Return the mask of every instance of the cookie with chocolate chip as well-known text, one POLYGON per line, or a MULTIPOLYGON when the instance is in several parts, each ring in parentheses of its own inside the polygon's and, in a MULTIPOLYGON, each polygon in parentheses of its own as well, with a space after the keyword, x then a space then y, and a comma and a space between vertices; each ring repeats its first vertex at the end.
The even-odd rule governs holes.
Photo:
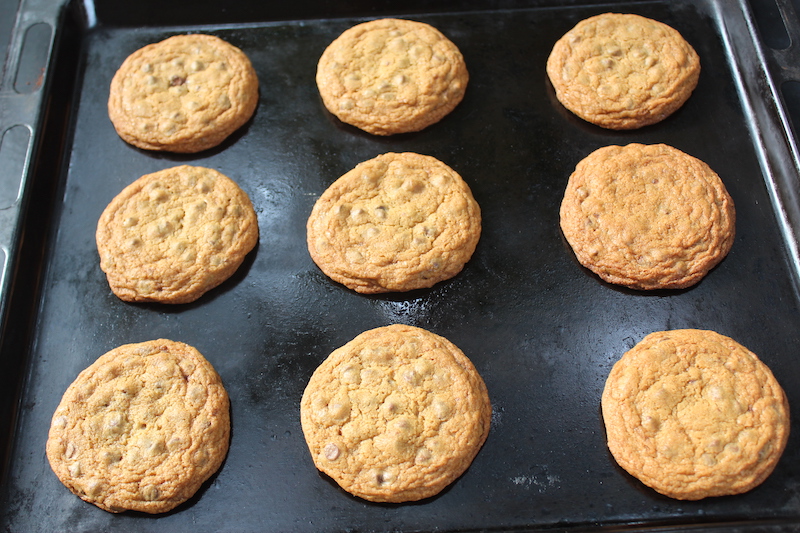
POLYGON ((182 165, 142 176, 126 187, 110 202, 101 215, 97 225, 96 238, 101 268, 105 273, 111 289, 121 300, 136 302, 185 303, 192 302, 230 277, 239 267, 258 241, 257 217, 249 197, 234 181, 217 171, 209 168, 182 165))
POLYGON ((395 503, 420 500, 437 494, 460 476, 469 467, 489 434, 491 406, 486 386, 472 363, 453 343, 442 337, 420 328, 396 324, 367 331, 332 352, 314 372, 303 394, 301 402, 301 420, 303 432, 315 465, 349 493, 371 501, 395 503))
POLYGON ((58 479, 71 491, 82 499, 110 512, 116 513, 130 510, 152 513, 165 513, 192 497, 205 481, 218 470, 227 454, 230 434, 229 399, 220 377, 209 362, 193 347, 179 342, 160 339, 141 343, 122 345, 104 354, 82 372, 67 389, 53 415, 46 447, 47 458, 58 479))
POLYGON ((563 233, 580 263, 608 282, 642 290, 686 288, 697 283, 728 254, 735 236, 735 210, 733 201, 720 177, 705 163, 675 148, 662 144, 653 145, 632 144, 625 146, 609 146, 598 149, 579 162, 569 179, 560 209, 560 222, 563 233))
POLYGON ((360 293, 379 293, 428 288, 459 273, 470 259, 479 241, 481 230, 480 209, 468 186, 457 172, 434 157, 412 153, 387 153, 362 163, 336 180, 317 200, 307 222, 307 244, 311 257, 327 276, 360 293))
POLYGON ((784 450, 790 430, 789 406, 783 390, 768 367, 752 352, 734 340, 713 331, 687 329, 650 333, 614 364, 606 382, 601 401, 608 446, 613 456, 622 468, 656 491, 672 498, 686 500, 743 493, 761 484, 774 470, 784 450))
POLYGON ((326 48, 318 63, 316 82, 325 107, 342 121, 375 135, 388 135, 421 130, 439 121, 453 110, 463 99, 469 77, 464 58, 456 45, 435 28, 422 22, 399 19, 380 19, 361 23, 345 31, 326 48))
POLYGON ((256 109, 259 97, 257 75, 248 57, 238 48, 215 36, 200 34, 174 36, 139 49, 126 58, 111 81, 108 105, 108 113, 115 129, 122 139, 138 148, 183 153, 195 153, 218 145, 248 121, 256 109))
POLYGON ((605 128, 619 130, 634 129, 659 122, 679 109, 688 99, 698 83, 701 68, 699 57, 693 47, 673 28, 658 21, 632 14, 605 13, 581 21, 556 42, 547 61, 546 70, 558 100, 573 113, 587 121, 605 128))

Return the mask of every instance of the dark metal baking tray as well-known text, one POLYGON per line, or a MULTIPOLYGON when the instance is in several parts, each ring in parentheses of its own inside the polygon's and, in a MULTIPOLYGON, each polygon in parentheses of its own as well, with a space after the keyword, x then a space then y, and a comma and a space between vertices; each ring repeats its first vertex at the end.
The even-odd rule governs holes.
POLYGON ((638 2, 440 1, 323 3, 199 2, 189 7, 168 2, 74 1, 55 8, 48 2, 22 0, 3 80, 3 133, 15 126, 8 154, 21 154, 19 197, 5 207, 6 235, 1 353, 3 470, 0 518, 5 531, 411 531, 636 530, 793 531, 800 527, 800 428, 794 415, 788 448, 773 474, 759 487, 744 495, 683 503, 657 495, 616 466, 605 445, 598 401, 607 373, 622 353, 651 331, 685 327, 709 329, 731 336, 754 351, 775 371, 794 409, 800 409, 800 317, 796 231, 799 211, 796 145, 779 89, 790 77, 791 50, 776 54, 762 46, 749 4, 734 0, 638 2), (494 408, 490 437, 467 472, 439 496, 410 505, 373 504, 351 497, 314 469, 299 424, 299 400, 309 376, 328 353, 366 329, 397 322, 420 326, 451 339, 472 359, 488 386, 494 408), (70 494, 52 474, 43 452, 50 418, 64 390, 82 368, 116 345, 163 337, 194 344, 219 371, 231 396, 233 432, 229 455, 221 469, 188 503, 163 516, 106 513, 70 494), (558 229, 558 207, 568 177, 577 162, 597 147, 633 142, 670 144, 703 160, 721 175, 737 206, 737 236, 730 255, 697 286, 681 291, 635 292, 605 284, 578 265, 558 229), (305 221, 316 198, 335 179, 361 161, 389 151, 414 151, 435 156, 456 169, 469 184, 483 210, 483 235, 473 258, 460 275, 431 289, 383 296, 361 296, 328 280, 314 265, 305 249, 305 221), (233 278, 191 305, 124 304, 112 295, 99 268, 93 233, 101 210, 126 185, 143 174, 181 163, 211 166, 234 178, 250 195, 258 212, 261 242, 233 278), (118 139, 107 117, 106 103, 111 76, 129 52, 172 34, 199 31, 217 34, 243 49, 253 61, 261 83, 260 105, 253 119, 219 148, 191 156, 139 151, 118 139), (419 133, 377 138, 340 123, 323 109, 313 80, 317 58, 332 39, 355 22, 378 16, 403 16, 435 24, 461 48, 472 74, 465 100, 449 117, 419 133), (582 18, 605 11, 635 12, 674 25, 696 48, 704 65, 697 90, 681 110, 660 124, 630 132, 609 132, 580 121, 558 105, 543 69, 553 42, 582 18), (38 22, 36 41, 25 49, 19 37, 38 22), (42 62, 40 78, 24 61, 42 62), (27 109, 30 118, 13 118, 27 109))

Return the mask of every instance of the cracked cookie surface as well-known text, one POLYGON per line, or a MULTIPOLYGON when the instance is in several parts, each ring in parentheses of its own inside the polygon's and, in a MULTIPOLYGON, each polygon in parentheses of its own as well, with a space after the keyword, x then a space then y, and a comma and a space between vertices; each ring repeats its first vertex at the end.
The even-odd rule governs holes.
POLYGON ((609 449, 619 465, 646 485, 669 497, 686 500, 743 493, 762 483, 774 469, 785 447, 790 428, 789 407, 783 390, 767 366, 754 354, 732 339, 712 331, 688 329, 656 332, 648 335, 614 365, 605 385, 601 402, 609 449))
POLYGON ((469 467, 488 435, 491 416, 491 405, 485 384, 470 360, 450 341, 423 329, 397 324, 366 331, 330 354, 312 375, 301 399, 301 419, 303 432, 316 467, 336 481, 344 490, 367 500, 383 502, 415 501, 435 495, 455 480, 469 467))
POLYGON ((546 69, 559 101, 568 109, 584 120, 609 129, 634 129, 659 122, 680 108, 691 95, 699 80, 700 62, 696 52, 675 29, 663 23, 633 14, 606 13, 583 20, 556 42, 548 59, 546 69))
POLYGON ((425 23, 400 19, 380 19, 359 24, 345 31, 326 48, 318 63, 316 78, 318 88, 324 104, 328 110, 342 121, 375 135, 388 135, 421 130, 439 121, 456 107, 464 97, 469 76, 464 59, 456 45, 435 28, 425 23))
POLYGON ((96 234, 101 269, 105 272, 112 291, 122 300, 141 302, 184 303, 192 302, 230 277, 239 267, 258 241, 258 224, 255 212, 248 196, 233 180, 213 169, 182 165, 142 176, 124 189, 109 204, 99 218, 96 234))
POLYGON ((626 146, 609 146, 598 149, 579 163, 569 179, 560 209, 560 222, 563 233, 580 263, 608 282, 643 290, 686 288, 698 282, 728 254, 735 236, 735 206, 720 177, 703 162, 670 146, 631 144, 626 146))
POLYGON ((120 346, 106 353, 79 374, 66 391, 53 415, 45 451, 53 471, 67 488, 82 499, 110 512, 132 510, 150 513, 161 513, 171 510, 193 496, 203 483, 218 470, 227 453, 230 433, 229 400, 219 376, 211 365, 195 348, 180 342, 160 339, 151 341, 120 346))
POLYGON ((258 79, 250 61, 240 49, 215 36, 200 34, 174 36, 160 42, 148 45, 131 54, 122 64, 112 79, 108 104, 109 116, 117 132, 123 140, 139 148, 184 153, 194 153, 216 146, 247 122, 254 112, 258 102, 258 79))
POLYGON ((472 256, 480 237, 481 229, 480 209, 466 183, 453 169, 433 157, 412 153, 387 153, 360 164, 334 182, 315 203, 307 223, 307 243, 311 257, 327 276, 360 293, 374 293, 411 290, 430 287, 459 273, 472 256))

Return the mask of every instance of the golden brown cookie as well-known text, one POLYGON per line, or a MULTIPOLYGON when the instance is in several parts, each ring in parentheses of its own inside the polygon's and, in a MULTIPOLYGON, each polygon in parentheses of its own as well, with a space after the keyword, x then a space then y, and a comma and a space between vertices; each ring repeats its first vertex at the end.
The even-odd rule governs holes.
POLYGON ((463 99, 468 81, 468 72, 462 55, 456 45, 435 28, 425 23, 399 19, 380 19, 359 24, 345 31, 326 48, 319 61, 316 78, 319 91, 326 108, 342 121, 375 135, 388 135, 421 130, 439 121, 453 110, 463 99))
POLYGON ((469 467, 488 435, 491 416, 491 405, 484 382, 469 359, 451 342, 426 330, 404 325, 392 325, 366 331, 332 353, 314 372, 304 392, 301 403, 302 428, 316 468, 333 478, 345 491, 370 501, 397 502, 415 501, 435 495, 455 480, 469 467))
POLYGON ((607 380, 602 396, 602 412, 610 451, 620 466, 651 488, 671 498, 690 500, 743 493, 762 483, 774 469, 784 450, 790 430, 789 407, 784 392, 767 366, 754 354, 730 338, 711 331, 688 329, 652 333, 624 355, 614 366, 607 380))
POLYGON ((112 79, 108 104, 109 116, 117 132, 123 140, 139 148, 184 153, 194 153, 216 146, 249 120, 256 108, 258 101, 258 79, 249 59, 240 49, 215 36, 199 34, 173 36, 160 42, 148 45, 131 54, 122 64, 112 79))
POLYGON ((161 339, 141 343, 122 345, 106 353, 80 373, 64 394, 53 416, 46 447, 47 457, 54 472, 67 488, 82 499, 110 512, 132 510, 150 513, 161 513, 171 510, 191 497, 208 478, 217 471, 227 454, 230 433, 229 400, 219 376, 211 365, 195 348, 179 342, 161 339))
POLYGON ((719 176, 703 162, 670 146, 631 144, 626 146, 609 146, 598 149, 579 163, 569 180, 560 210, 560 221, 563 232, 581 264, 593 271, 605 281, 638 289, 676 289, 688 287, 696 283, 724 258, 731 248, 735 233, 735 213, 734 204, 719 176))
POLYGON ((480 209, 468 186, 454 170, 433 157, 412 153, 387 153, 360 164, 333 183, 316 202, 307 223, 307 243, 311 257, 324 273, 334 280, 360 293, 376 293, 427 288, 460 272, 475 250, 481 231, 480 209))
POLYGON ((700 72, 700 61, 696 52, 675 29, 663 23, 636 15, 607 13, 583 20, 556 42, 547 62, 546 70, 559 101, 568 109, 583 119, 605 128, 620 130, 638 128, 661 121, 682 106, 696 87, 700 72))
POLYGON ((182 165, 142 176, 117 195, 104 210, 98 222, 96 237, 101 269, 105 272, 112 291, 124 301, 174 303, 187 303, 195 300, 230 277, 242 263, 247 253, 253 249, 258 239, 257 218, 249 197, 233 180, 212 169, 182 165))

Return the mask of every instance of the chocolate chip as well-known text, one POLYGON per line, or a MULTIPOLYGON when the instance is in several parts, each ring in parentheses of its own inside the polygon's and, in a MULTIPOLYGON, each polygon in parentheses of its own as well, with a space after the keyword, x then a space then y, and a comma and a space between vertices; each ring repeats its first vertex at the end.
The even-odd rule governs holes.
POLYGON ((338 458, 340 454, 340 450, 334 443, 329 443, 324 447, 323 451, 327 459, 333 461, 338 458))

